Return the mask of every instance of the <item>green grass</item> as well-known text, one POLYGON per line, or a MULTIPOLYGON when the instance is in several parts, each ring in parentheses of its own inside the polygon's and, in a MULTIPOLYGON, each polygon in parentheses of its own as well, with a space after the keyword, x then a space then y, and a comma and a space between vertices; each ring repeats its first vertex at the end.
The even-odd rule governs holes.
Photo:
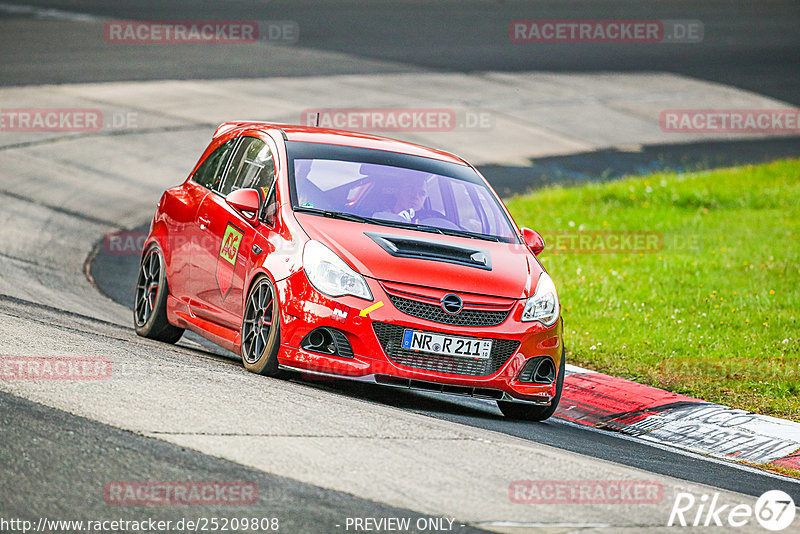
POLYGON ((551 238, 559 232, 657 232, 663 239, 656 248, 634 253, 597 253, 590 250, 576 252, 550 246, 539 256, 559 288, 569 362, 624 378, 730 406, 800 421, 800 190, 800 159, 768 164, 682 174, 664 173, 572 188, 554 187, 509 199, 506 204, 520 226, 528 226, 551 238))

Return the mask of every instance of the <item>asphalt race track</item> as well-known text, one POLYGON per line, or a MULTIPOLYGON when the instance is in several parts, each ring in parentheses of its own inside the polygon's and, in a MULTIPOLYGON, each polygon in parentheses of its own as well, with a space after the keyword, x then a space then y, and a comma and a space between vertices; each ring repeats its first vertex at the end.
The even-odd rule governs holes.
MULTIPOLYGON (((272 475, 156 440, 146 438, 5 394, 0 392, 0 415, 5 432, 3 436, 4 464, 2 470, 4 489, 15 489, 4 494, 3 516, 25 517, 34 505, 39 513, 47 513, 50 518, 101 517, 108 511, 101 493, 98 498, 91 497, 110 480, 118 480, 133 475, 144 480, 173 480, 185 478, 187 471, 199 480, 249 480, 260 488, 262 500, 247 511, 257 517, 278 517, 284 519, 281 529, 294 532, 325 532, 348 516, 407 517, 415 522, 424 516, 409 510, 398 509, 272 475), (47 502, 31 503, 29 496, 41 492, 41 484, 47 484, 47 502), (30 475, 31 464, 35 464, 46 479, 30 475)), ((185 513, 178 509, 172 508, 158 515, 159 519, 178 521, 185 513)), ((223 506, 204 508, 203 513, 209 516, 223 516, 227 514, 223 506)), ((461 532, 482 532, 478 529, 463 527, 461 532)))
POLYGON ((84 0, 78 3, 67 0, 31 0, 23 4, 79 12, 109 19, 129 18, 135 20, 202 20, 227 19, 291 20, 300 24, 300 45, 329 53, 326 57, 306 58, 302 66, 276 51, 256 57, 228 46, 223 53, 171 48, 167 53, 144 46, 134 52, 97 46, 91 36, 79 31, 80 23, 62 23, 57 34, 51 30, 58 18, 34 24, 29 20, 5 21, 0 43, 10 54, 4 60, 0 84, 26 84, 132 80, 251 77, 415 70, 458 71, 506 70, 511 71, 669 71, 740 87, 795 104, 800 102, 800 63, 796 28, 800 25, 800 6, 792 0, 756 2, 661 0, 654 2, 620 0, 599 2, 454 0, 431 2, 419 0, 336 1, 292 0, 204 2, 200 1, 162 2, 84 0), (702 45, 674 44, 647 47, 612 44, 585 47, 566 44, 529 47, 508 41, 508 22, 517 19, 569 19, 579 17, 583 19, 690 19, 703 21, 705 31, 702 45), (47 60, 30 62, 27 58, 43 58, 47 60), (359 57, 358 65, 346 58, 359 57))
MULTIPOLYGON (((344 381, 321 381, 297 375, 292 380, 333 393, 364 399, 445 420, 498 432, 660 474, 757 496, 770 489, 779 488, 789 492, 798 490, 798 484, 794 480, 764 476, 763 472, 742 469, 723 462, 712 462, 702 457, 656 447, 615 433, 587 429, 556 417, 544 423, 534 424, 505 420, 493 402, 476 399, 458 399, 438 394, 391 389, 344 381)), ((110 255, 99 241, 91 272, 95 283, 101 292, 132 310, 133 292, 139 259, 133 255, 110 255)), ((223 350, 193 333, 185 334, 222 359, 241 360, 238 356, 223 350)), ((145 232, 146 227, 133 230, 145 232)))
MULTIPOLYGON (((296 376, 282 381, 248 374, 233 356, 192 334, 170 347, 134 335, 130 309, 138 255, 110 253, 103 235, 118 230, 144 231, 161 190, 182 180, 204 147, 220 115, 235 119, 249 101, 273 107, 279 119, 297 117, 305 105, 290 108, 270 88, 291 87, 324 103, 326 83, 362 92, 377 103, 382 92, 401 99, 403 76, 469 75, 462 83, 499 91, 494 83, 521 83, 530 72, 580 73, 585 89, 608 82, 614 95, 635 84, 603 77, 607 70, 645 77, 653 71, 668 73, 662 93, 656 80, 645 95, 626 96, 614 109, 641 110, 666 93, 679 99, 685 83, 723 103, 729 100, 767 106, 800 104, 800 5, 795 2, 452 2, 284 2, 278 1, 82 2, 0 2, 0 109, 95 106, 109 112, 137 112, 140 124, 135 128, 79 134, 0 133, 0 356, 86 356, 108 358, 114 371, 108 380, 79 383, 0 381, 0 519, 162 519, 242 516, 280 519, 280 532, 347 532, 347 518, 410 518, 413 532, 436 532, 437 519, 457 532, 663 532, 677 493, 718 494, 720 504, 752 503, 766 490, 781 489, 800 501, 800 483, 794 479, 552 419, 539 424, 506 421, 492 403, 296 376), (299 43, 279 46, 110 46, 101 38, 104 21, 124 18, 159 20, 251 19, 296 21, 300 29, 299 43), (526 18, 692 19, 704 21, 705 35, 701 44, 522 46, 508 41, 508 21, 526 18), (104 499, 104 486, 115 481, 245 481, 258 487, 258 501, 247 506, 119 506, 104 499), (663 500, 649 504, 528 505, 511 503, 508 484, 516 480, 648 480, 663 487, 663 500), (175 85, 171 80, 209 80, 175 85)), ((660 134, 634 151, 628 146, 649 130, 642 124, 625 133, 634 141, 602 145, 590 126, 571 137, 552 128, 534 132, 553 147, 502 152, 478 148, 480 131, 441 139, 446 149, 471 152, 504 195, 552 181, 579 182, 651 168, 653 160, 671 169, 753 162, 800 155, 798 137, 732 137, 671 142, 660 134)), ((454 97, 458 104, 484 110, 493 96, 454 97)), ((602 124, 609 111, 592 107, 585 122, 602 124)), ((570 84, 557 76, 536 83, 570 84)), ((738 530, 763 533, 755 522, 738 530)))

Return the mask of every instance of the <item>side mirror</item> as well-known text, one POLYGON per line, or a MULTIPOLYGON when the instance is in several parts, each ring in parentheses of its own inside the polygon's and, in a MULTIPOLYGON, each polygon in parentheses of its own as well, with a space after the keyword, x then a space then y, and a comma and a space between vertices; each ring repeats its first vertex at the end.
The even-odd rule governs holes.
POLYGON ((522 228, 522 233, 524 242, 533 253, 538 256, 545 248, 545 243, 541 235, 537 232, 531 229, 527 228, 522 228))
POLYGON ((250 222, 256 222, 260 206, 261 198, 259 192, 254 189, 238 189, 228 194, 225 199, 228 204, 242 213, 250 222))

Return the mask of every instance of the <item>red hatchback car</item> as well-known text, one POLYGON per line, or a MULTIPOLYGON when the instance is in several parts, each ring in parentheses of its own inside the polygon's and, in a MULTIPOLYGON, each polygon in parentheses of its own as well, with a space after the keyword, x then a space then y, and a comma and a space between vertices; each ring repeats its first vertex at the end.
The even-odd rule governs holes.
POLYGON ((384 385, 493 399, 507 417, 541 421, 552 415, 560 399, 565 369, 559 301, 554 283, 535 256, 545 247, 540 235, 528 228, 520 231, 493 190, 475 168, 453 154, 408 143, 360 133, 258 122, 232 122, 221 125, 186 182, 165 192, 159 202, 143 252, 136 290, 134 317, 137 334, 174 344, 187 328, 240 355, 247 370, 273 376, 288 370, 368 381, 384 385))

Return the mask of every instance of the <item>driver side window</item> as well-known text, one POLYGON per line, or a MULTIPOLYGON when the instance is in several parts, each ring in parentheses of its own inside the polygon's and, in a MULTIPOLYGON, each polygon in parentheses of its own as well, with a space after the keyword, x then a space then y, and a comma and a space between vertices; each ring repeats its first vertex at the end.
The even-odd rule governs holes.
POLYGON ((234 147, 238 139, 233 138, 220 146, 213 151, 199 167, 192 177, 193 181, 209 189, 213 188, 214 184, 218 182, 221 178, 234 147))
POLYGON ((259 188, 263 187, 270 188, 275 179, 275 165, 273 155, 268 145, 258 138, 245 136, 241 138, 241 142, 234 153, 229 170, 223 182, 218 186, 217 191, 224 196, 235 190, 243 188, 259 188))

